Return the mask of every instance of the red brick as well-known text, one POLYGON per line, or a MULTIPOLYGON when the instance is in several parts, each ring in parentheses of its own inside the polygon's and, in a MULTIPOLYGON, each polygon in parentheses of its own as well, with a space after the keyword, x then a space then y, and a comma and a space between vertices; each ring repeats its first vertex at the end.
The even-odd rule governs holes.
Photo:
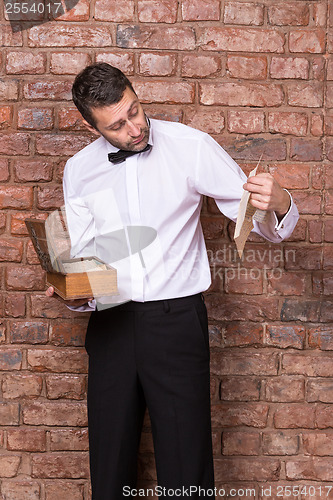
POLYGON ((273 325, 267 325, 266 330, 264 337, 264 344, 270 346, 282 348, 288 348, 290 347, 298 349, 303 349, 305 340, 305 328, 301 326, 273 325))
POLYGON ((11 323, 10 334, 10 338, 12 343, 17 343, 40 344, 47 343, 48 339, 48 324, 45 322, 41 322, 35 321, 28 320, 24 321, 17 321, 11 323))
POLYGON ((327 6, 323 3, 313 4, 313 17, 315 25, 319 27, 324 27, 326 26, 327 16, 327 6))
POLYGON ((284 373, 292 374, 305 375, 312 377, 330 377, 332 374, 331 366, 332 368, 332 357, 327 354, 323 355, 323 354, 316 355, 312 354, 307 355, 287 353, 283 355, 282 364, 282 369, 284 373))
POLYGON ((313 165, 312 170, 312 187, 315 189, 322 190, 324 186, 324 170, 322 166, 320 165, 313 165))
POLYGON ((63 482, 58 479, 53 482, 49 481, 45 482, 45 486, 46 500, 59 500, 59 498, 64 498, 74 500, 83 500, 84 498, 83 485, 79 483, 75 482, 68 482, 70 481, 63 482))
POLYGON ((4 375, 2 381, 2 391, 4 399, 13 399, 25 397, 34 398, 40 396, 43 382, 41 377, 36 375, 30 375, 19 373, 21 374, 12 374, 4 375))
POLYGON ((305 164, 282 164, 278 163, 269 167, 269 173, 271 173, 279 184, 288 189, 305 189, 309 188, 310 166, 305 164))
POLYGON ((206 105, 240 106, 253 106, 257 107, 276 106, 282 103, 283 99, 283 93, 281 87, 277 85, 252 84, 232 83, 229 82, 225 83, 204 83, 200 84, 200 103, 206 105))
POLYGON ((36 135, 36 149, 39 154, 55 156, 70 156, 82 149, 92 141, 89 135, 84 135, 61 134, 45 134, 41 135, 36 135))
POLYGON ((22 260, 23 250, 23 242, 18 240, 10 239, 6 239, 2 238, 0 242, 0 261, 20 262, 22 260))
POLYGON ((323 56, 314 56, 311 62, 310 71, 310 79, 311 77, 315 80, 318 81, 322 81, 326 80, 326 58, 323 56))
POLYGON ((182 0, 182 19, 185 21, 191 21, 220 20, 220 2, 217 0, 182 0))
POLYGON ((333 273, 326 272, 325 274, 320 273, 318 275, 314 273, 312 278, 313 280, 313 294, 316 295, 333 295, 333 273))
POLYGON ((321 214, 322 212, 321 206, 322 206, 321 194, 317 192, 304 192, 298 191, 294 193, 294 200, 298 208, 300 214, 321 214))
POLYGON ((36 100, 72 100, 71 92, 72 82, 68 81, 60 80, 59 81, 53 80, 40 80, 35 82, 28 82, 24 84, 23 89, 23 94, 25 99, 36 100))
POLYGON ((62 186, 57 185, 53 186, 49 186, 43 187, 39 186, 37 193, 37 207, 42 210, 47 210, 56 208, 60 207, 64 203, 62 186))
POLYGON ((88 429, 60 429, 58 430, 50 430, 50 449, 53 451, 88 451, 88 429))
POLYGON ((19 266, 11 266, 6 268, 6 272, 5 285, 8 290, 43 290, 45 287, 45 273, 40 266, 27 266, 21 265, 19 266))
POLYGON ((201 216, 201 223, 205 239, 208 240, 220 238, 223 234, 224 226, 224 218, 222 217, 211 217, 201 216))
POLYGON ((260 385, 261 387, 260 379, 252 378, 231 377, 227 377, 222 379, 221 384, 221 401, 259 401, 260 397, 260 385))
POLYGON ((331 403, 329 406, 321 405, 318 406, 316 414, 316 423, 318 428, 320 429, 324 429, 333 427, 333 409, 331 403))
POLYGON ((279 431, 277 432, 263 433, 262 439, 263 451, 264 455, 293 455, 298 453, 299 449, 299 436, 294 434, 288 434, 285 432, 279 431))
POLYGON ((316 348, 323 350, 333 350, 333 341, 332 330, 330 325, 325 326, 319 325, 321 326, 310 327, 308 333, 308 337, 309 347, 316 348))
POLYGON ((67 10, 64 14, 55 18, 56 21, 85 21, 89 20, 90 8, 90 4, 89 0, 79 0, 75 3, 67 4, 65 3, 67 10))
POLYGON ((37 130, 48 130, 52 129, 54 125, 53 112, 53 108, 26 108, 18 110, 18 128, 22 129, 37 130))
POLYGON ((333 384, 332 380, 323 380, 309 379, 307 385, 307 402, 314 402, 319 401, 325 403, 333 403, 333 384))
MULTIPOLYGON (((153 23, 175 23, 177 19, 178 1, 176 0, 161 0, 157 3, 153 0, 138 0, 138 16, 140 22, 153 23)), ((133 20, 133 14, 132 17, 127 19, 123 19, 123 21, 129 21, 133 20)), ((107 9, 110 10, 108 3, 107 5, 107 9)), ((134 12, 134 5, 133 10, 134 12)))
POLYGON ((0 129, 5 129, 11 127, 13 118, 12 106, 0 106, 0 129))
POLYGON ((333 222, 332 220, 328 220, 324 222, 324 240, 327 242, 333 242, 333 222))
POLYGON ((272 57, 270 68, 270 74, 272 78, 281 79, 307 79, 309 74, 309 63, 307 59, 298 57, 288 57, 284 58, 278 57, 272 57))
POLYGON ((265 116, 263 112, 259 111, 228 111, 228 128, 229 132, 234 133, 250 134, 264 132, 265 124, 265 116))
POLYGON ((71 478, 75 479, 86 478, 89 476, 88 453, 74 452, 70 452, 68 453, 64 452, 62 453, 35 454, 32 458, 32 477, 44 478, 71 478))
POLYGON ((203 50, 212 50, 236 52, 261 52, 282 53, 284 50, 284 36, 277 31, 271 29, 245 28, 211 27, 206 27, 200 34, 198 42, 203 50))
POLYGON ((304 401, 305 397, 305 382, 303 378, 300 378, 288 376, 283 376, 276 378, 269 378, 266 383, 266 401, 275 402, 295 402, 304 401))
POLYGON ((303 83, 289 84, 287 88, 287 94, 288 104, 292 106, 298 106, 311 108, 312 107, 323 107, 323 85, 320 83, 316 83, 312 82, 310 83, 303 83))
POLYGON ((84 345, 86 330, 86 321, 83 323, 75 323, 67 321, 62 321, 58 323, 53 322, 50 328, 50 340, 52 344, 62 346, 66 345, 71 346, 82 346, 84 345))
POLYGON ((29 155, 30 153, 29 149, 30 139, 29 135, 24 133, 0 133, 0 154, 11 155, 29 155))
POLYGON ((218 134, 223 131, 225 122, 223 112, 219 110, 215 110, 210 109, 208 110, 200 108, 198 109, 187 109, 185 114, 184 123, 192 127, 197 129, 202 130, 210 134, 218 134))
POLYGON ((218 296, 210 295, 206 297, 206 302, 208 309, 210 318, 219 321, 232 321, 237 320, 242 321, 246 320, 259 321, 270 319, 275 320, 278 318, 278 309, 277 299, 268 298, 262 297, 259 304, 257 297, 246 297, 226 296, 223 300, 218 296))
POLYGON ((264 56, 251 56, 227 55, 227 67, 228 73, 231 77, 235 78, 239 78, 255 80, 261 80, 266 79, 267 75, 267 58, 264 56))
POLYGON ((26 402, 22 404, 23 423, 30 425, 62 426, 82 427, 87 425, 86 404, 79 402, 55 402, 35 401, 33 402, 26 402))
POLYGON ((75 349, 70 349, 29 349, 27 353, 27 359, 30 370, 41 372, 46 371, 64 373, 64 372, 77 373, 87 373, 87 358, 83 350, 75 349))
POLYGON ((333 135, 333 116, 330 111, 325 117, 325 133, 328 135, 333 135))
POLYGON ((0 350, 0 369, 3 370, 20 370, 22 366, 22 353, 20 350, 12 348, 5 347, 1 347, 0 350))
POLYGON ((294 135, 298 136, 302 136, 306 135, 307 131, 307 124, 308 122, 306 113, 280 112, 269 112, 268 115, 268 124, 270 132, 294 135))
MULTIPOLYGON (((263 458, 252 457, 251 460, 249 457, 245 458, 236 457, 233 459, 228 458, 224 459, 215 459, 215 481, 239 481, 239 477, 244 481, 275 481, 279 478, 280 470, 280 464, 279 460, 267 457, 263 458)), ((236 491, 241 490, 238 482, 236 491)))
POLYGON ((111 3, 106 0, 97 0, 95 6, 95 11, 94 18, 100 21, 123 22, 129 22, 134 20, 134 0, 119 0, 115 3, 111 3))
MULTIPOLYGON (((328 160, 332 161, 333 157, 333 138, 329 137, 327 137, 326 144, 326 155, 328 160)), ((325 187, 327 187, 327 181, 325 184, 325 187)))
POLYGON ((325 457, 326 458, 313 458, 312 460, 296 459, 286 462, 286 478, 293 480, 302 480, 331 481, 332 476, 333 472, 333 459, 325 457))
POLYGON ((303 275, 305 274, 286 272, 281 269, 278 269, 273 271, 267 271, 267 290, 270 294, 277 295, 289 295, 294 296, 303 295, 305 291, 306 287, 306 276, 303 275))
POLYGON ((292 138, 290 146, 290 158, 295 160, 304 162, 315 161, 322 161, 323 149, 322 141, 317 139, 297 138, 292 138))
POLYGON ((196 39, 194 30, 191 26, 169 27, 163 27, 163 36, 161 36, 161 26, 131 25, 118 25, 117 30, 117 46, 123 48, 145 48, 149 49, 178 50, 194 50, 196 47, 196 39))
POLYGON ((20 456, 4 454, 0 456, 0 468, 2 477, 7 478, 15 477, 17 475, 21 460, 20 456))
POLYGON ((118 68, 122 71, 127 75, 134 75, 134 54, 113 51, 111 52, 104 52, 96 54, 96 62, 106 62, 118 68))
POLYGON ((84 398, 85 390, 85 380, 84 376, 62 375, 60 376, 56 375, 50 375, 46 377, 46 391, 48 399, 59 399, 61 398, 75 400, 79 400, 84 398))
POLYGON ((321 136, 324 134, 323 127, 324 129, 323 121, 323 117, 319 115, 312 115, 311 118, 311 124, 310 131, 312 135, 317 136, 321 136))
POLYGON ((297 428, 315 428, 315 408, 313 405, 309 405, 297 403, 294 404, 285 404, 279 407, 275 410, 273 418, 275 427, 278 428, 296 429, 297 428))
POLYGON ((53 165, 50 161, 41 159, 29 159, 23 160, 16 160, 14 163, 14 172, 15 180, 19 182, 31 182, 46 181, 50 181, 52 178, 53 165))
MULTIPOLYGON (((16 235, 28 235, 28 231, 24 222, 26 218, 32 218, 40 220, 45 220, 47 214, 43 214, 32 212, 17 212, 11 214, 10 225, 10 230, 11 234, 16 235)), ((30 160, 27 160, 29 165, 30 160)), ((29 240, 28 246, 31 242, 29 240)), ((40 263, 38 261, 34 263, 40 263)))
POLYGON ((91 63, 91 59, 89 54, 85 53, 65 52, 56 52, 51 54, 50 72, 54 74, 78 74, 80 71, 91 63))
POLYGON ((42 53, 24 52, 8 52, 6 59, 6 72, 9 74, 40 74, 45 73, 46 67, 46 54, 42 53))
POLYGON ((17 317, 22 317, 24 316, 26 312, 25 301, 25 296, 24 294, 16 293, 6 294, 4 306, 4 311, 6 316, 17 317))
POLYGON ((88 26, 64 25, 66 24, 53 23, 55 24, 50 24, 32 27, 28 32, 28 43, 29 47, 94 47, 108 47, 112 45, 111 36, 108 28, 104 27, 92 28, 88 26))
POLYGON ((0 158, 0 182, 7 181, 9 178, 9 163, 7 159, 2 158, 1 160, 0 158))
POLYGON ((258 269, 253 269, 239 268, 237 269, 226 269, 225 274, 225 280, 224 289, 226 293, 236 294, 261 295, 263 292, 263 276, 262 272, 258 269))
POLYGON ((267 404, 257 403, 244 403, 236 406, 232 404, 222 403, 224 404, 218 404, 212 405, 212 427, 229 427, 246 426, 258 428, 263 428, 266 426, 267 422, 269 406, 267 404))
POLYGON ((18 97, 18 82, 14 80, 8 80, 0 79, 0 99, 6 101, 10 100, 14 100, 16 101, 18 97))
POLYGON ((149 103, 153 102, 158 103, 168 103, 172 104, 177 103, 194 103, 195 88, 193 83, 181 82, 168 83, 156 81, 151 82, 135 82, 134 87, 140 100, 145 103, 149 103))
POLYGON ((235 352, 219 352, 215 350, 211 352, 211 374, 220 376, 225 375, 277 375, 277 364, 278 360, 276 354, 268 354, 252 352, 250 357, 247 353, 235 352))
POLYGON ((64 304, 57 300, 52 297, 48 297, 43 294, 41 295, 35 294, 31 296, 31 313, 32 317, 49 318, 70 318, 74 316, 74 312, 68 309, 64 304))
POLYGON ((234 346, 262 345, 262 326, 255 323, 250 323, 228 322, 225 327, 223 333, 223 341, 224 345, 229 347, 234 346))
POLYGON ((9 480, 11 481, 2 481, 1 488, 2 493, 6 499, 7 500, 40 500, 40 485, 36 482, 30 480, 22 481, 23 480, 17 481, 9 480))
POLYGON ((143 75, 150 76, 163 76, 174 75, 176 70, 176 64, 177 60, 175 54, 148 53, 146 52, 139 55, 139 73, 143 75))
POLYGON ((319 29, 317 30, 299 30, 291 31, 289 35, 289 48, 290 52, 311 53, 323 53, 325 49, 325 31, 319 29))
POLYGON ((313 433, 308 433, 304 432, 302 435, 303 447, 305 455, 311 455, 324 456, 333 454, 333 435, 328 433, 321 432, 313 433))
POLYGON ((239 432, 228 431, 224 431, 222 435, 222 455, 259 455, 260 445, 260 436, 258 433, 237 431, 239 432))
POLYGON ((15 32, 13 31, 11 26, 7 23, 8 24, 2 24, 1 26, 0 37, 1 46, 6 47, 23 46, 22 32, 19 31, 15 32))
POLYGON ((283 301, 281 310, 280 315, 281 320, 285 322, 297 321, 301 321, 305 322, 309 321, 313 322, 317 322, 321 321, 321 314, 322 304, 320 304, 319 300, 304 300, 288 298, 283 301))
POLYGON ((224 24, 232 24, 255 25, 262 25, 264 18, 264 6, 260 4, 256 4, 245 2, 226 2, 224 9, 224 19, 223 17, 224 24))
POLYGON ((87 130, 82 120, 82 116, 76 108, 63 108, 58 111, 58 126, 59 130, 87 130))
MULTIPOLYGON (((0 405, 0 417, 1 425, 5 426, 6 425, 10 426, 19 424, 19 414, 20 412, 19 403, 12 403, 1 402, 0 405)), ((0 457, 0 469, 3 475, 3 470, 1 462, 2 461, 2 457, 0 457)))
POLYGON ((282 2, 281 4, 273 5, 268 8, 268 14, 269 24, 273 25, 290 26, 304 26, 309 24, 309 9, 308 5, 304 5, 299 2, 282 2))
POLYGON ((327 79, 329 80, 333 80, 333 58, 331 57, 332 58, 328 58, 327 65, 327 79))

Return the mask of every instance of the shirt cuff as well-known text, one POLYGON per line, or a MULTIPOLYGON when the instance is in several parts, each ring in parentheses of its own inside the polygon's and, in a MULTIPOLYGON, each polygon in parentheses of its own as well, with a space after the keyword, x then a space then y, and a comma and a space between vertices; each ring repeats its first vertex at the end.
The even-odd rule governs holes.
POLYGON ((284 189, 288 194, 290 198, 290 206, 288 211, 283 217, 280 221, 279 221, 275 212, 272 213, 275 220, 274 232, 280 236, 283 239, 290 235, 290 226, 295 224, 294 220, 295 216, 298 220, 299 216, 298 210, 288 189, 284 189))

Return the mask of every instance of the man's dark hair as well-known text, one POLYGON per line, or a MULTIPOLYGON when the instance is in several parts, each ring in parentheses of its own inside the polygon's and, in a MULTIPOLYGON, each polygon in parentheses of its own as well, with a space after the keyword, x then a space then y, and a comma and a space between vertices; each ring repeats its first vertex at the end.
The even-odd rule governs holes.
POLYGON ((125 75, 118 69, 106 63, 101 62, 88 66, 84 69, 76 76, 72 89, 72 94, 74 103, 85 120, 96 129, 96 124, 92 115, 92 109, 111 105, 117 103, 122 99, 124 92, 127 87, 134 91, 131 83, 125 75))

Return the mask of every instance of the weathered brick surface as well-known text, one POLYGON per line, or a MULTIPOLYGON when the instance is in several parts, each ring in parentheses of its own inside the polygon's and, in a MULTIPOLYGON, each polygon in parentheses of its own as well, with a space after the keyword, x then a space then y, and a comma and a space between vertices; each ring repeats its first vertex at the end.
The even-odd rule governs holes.
MULTIPOLYGON (((0 498, 6 500, 89 500, 87 415, 85 403, 88 359, 83 347, 89 314, 76 314, 44 295, 45 279, 23 221, 29 217, 44 219, 63 202, 61 180, 66 159, 96 138, 87 132, 70 98, 73 76, 92 61, 105 61, 122 69, 131 79, 149 117, 181 122, 210 133, 249 174, 262 154, 263 168, 293 194, 302 216, 292 236, 279 247, 251 234, 241 262, 236 256, 233 238, 234 225, 221 215, 212 200, 204 201, 202 217, 213 281, 206 298, 210 323, 212 416, 216 479, 217 485, 254 488, 257 500, 266 498, 261 485, 276 484, 286 486, 301 482, 325 486, 332 478, 333 385, 332 381, 333 345, 333 175, 333 9, 328 0, 249 1, 213 0, 121 0, 117 2, 80 0, 54 21, 26 26, 27 14, 19 14, 24 30, 13 32, 5 14, 1 13, 0 41, 3 49, 0 59, 0 279, 2 292, 0 296, 0 498)), ((152 437, 147 417, 140 452, 139 478, 148 487, 156 484, 152 437)))

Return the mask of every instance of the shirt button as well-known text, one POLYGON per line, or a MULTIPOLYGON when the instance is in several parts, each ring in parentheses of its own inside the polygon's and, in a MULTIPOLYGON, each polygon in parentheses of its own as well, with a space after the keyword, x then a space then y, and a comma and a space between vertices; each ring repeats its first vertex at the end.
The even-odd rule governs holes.
POLYGON ((284 228, 284 224, 282 224, 281 227, 282 230, 284 228))

